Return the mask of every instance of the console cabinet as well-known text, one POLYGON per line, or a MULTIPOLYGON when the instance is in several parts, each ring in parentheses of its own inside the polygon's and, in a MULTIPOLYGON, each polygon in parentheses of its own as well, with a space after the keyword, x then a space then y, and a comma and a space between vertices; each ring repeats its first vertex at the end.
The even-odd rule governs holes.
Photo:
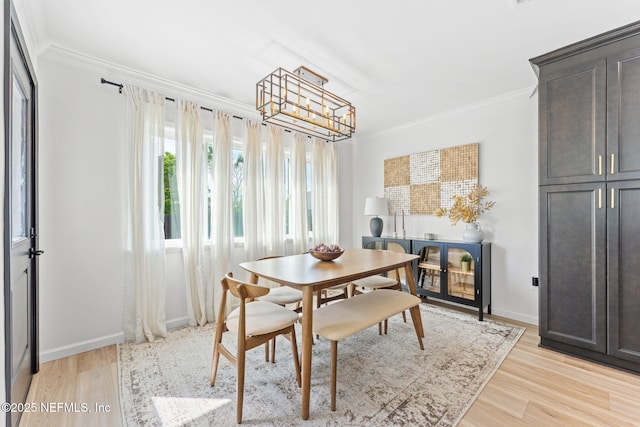
POLYGON ((639 22, 532 59, 539 72, 539 265, 540 271, 539 332, 542 346, 640 373, 640 271, 638 260, 640 244, 640 120, 640 27, 639 22))
MULTIPOLYGON (((362 236, 362 247, 368 249, 384 249, 416 254, 421 257, 414 263, 413 270, 417 293, 423 297, 430 297, 453 302, 478 308, 478 317, 482 322, 484 309, 491 314, 491 243, 468 243, 464 242, 417 239, 403 239, 387 237, 376 237, 362 236)), ((405 279, 401 270, 401 281, 405 279)))

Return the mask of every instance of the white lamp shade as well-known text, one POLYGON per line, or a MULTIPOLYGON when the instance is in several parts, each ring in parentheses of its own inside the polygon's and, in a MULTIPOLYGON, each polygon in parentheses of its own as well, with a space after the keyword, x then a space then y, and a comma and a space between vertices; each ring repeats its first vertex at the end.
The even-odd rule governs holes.
POLYGON ((386 198, 376 197, 367 197, 365 203, 364 215, 372 216, 373 215, 377 216, 378 215, 388 215, 388 206, 386 198))

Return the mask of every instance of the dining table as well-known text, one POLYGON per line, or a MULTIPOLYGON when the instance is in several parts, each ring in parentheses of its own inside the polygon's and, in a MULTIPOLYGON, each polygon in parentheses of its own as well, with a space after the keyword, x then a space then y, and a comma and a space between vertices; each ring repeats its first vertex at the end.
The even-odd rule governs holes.
MULTIPOLYGON (((355 280, 403 268, 405 269, 406 287, 411 294, 417 295, 413 269, 413 261, 419 259, 417 255, 377 249, 346 248, 340 257, 330 261, 323 261, 313 257, 310 253, 258 260, 240 263, 240 267, 250 273, 250 283, 257 283, 259 277, 267 279, 302 291, 302 310, 301 321, 302 327, 301 376, 302 380, 301 389, 301 417, 306 421, 309 417, 312 359, 314 294, 323 289, 342 284, 349 283, 355 280)), ((419 307, 415 306, 409 310, 417 333, 424 337, 424 332, 419 307)))

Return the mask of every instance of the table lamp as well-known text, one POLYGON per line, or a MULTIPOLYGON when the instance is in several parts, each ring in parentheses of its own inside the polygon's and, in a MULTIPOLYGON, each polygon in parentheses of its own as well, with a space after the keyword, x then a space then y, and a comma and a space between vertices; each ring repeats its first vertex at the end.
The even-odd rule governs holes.
POLYGON ((382 233, 383 227, 383 223, 382 219, 377 216, 382 215, 388 215, 388 207, 386 198, 376 197, 367 197, 365 201, 365 206, 364 215, 369 216, 373 216, 370 221, 370 229, 373 237, 380 237, 382 233))

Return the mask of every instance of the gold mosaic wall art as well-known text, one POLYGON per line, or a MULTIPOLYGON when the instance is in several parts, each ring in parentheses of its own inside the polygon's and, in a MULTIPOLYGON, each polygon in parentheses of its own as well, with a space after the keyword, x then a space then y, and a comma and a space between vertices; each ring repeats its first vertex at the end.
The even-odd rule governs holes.
POLYGON ((452 204, 451 196, 459 194, 467 194, 478 182, 478 142, 465 145, 436 150, 384 160, 384 194, 390 205, 390 213, 402 214, 403 210, 406 215, 416 214, 429 215, 438 207, 450 208, 452 204))

